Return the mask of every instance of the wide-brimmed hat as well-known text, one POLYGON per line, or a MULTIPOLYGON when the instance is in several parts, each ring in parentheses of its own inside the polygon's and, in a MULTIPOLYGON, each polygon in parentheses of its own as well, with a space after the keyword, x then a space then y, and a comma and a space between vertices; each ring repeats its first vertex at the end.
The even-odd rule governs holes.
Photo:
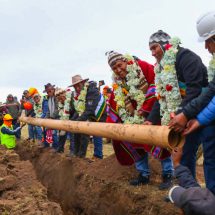
POLYGON ((45 89, 43 92, 43 93, 48 92, 46 91, 50 88, 55 88, 55 85, 50 84, 52 83, 46 83, 48 84, 44 85, 45 89))
POLYGON ((87 78, 88 79, 84 79, 80 76, 82 75, 76 75, 72 77, 72 85, 68 86, 69 87, 75 86, 74 85, 82 82, 90 80, 87 78))

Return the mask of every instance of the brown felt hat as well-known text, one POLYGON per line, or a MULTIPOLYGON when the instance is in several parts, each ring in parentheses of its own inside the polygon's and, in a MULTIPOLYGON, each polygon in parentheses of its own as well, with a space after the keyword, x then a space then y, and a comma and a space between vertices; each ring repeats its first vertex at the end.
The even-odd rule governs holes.
POLYGON ((71 85, 67 87, 72 87, 76 84, 86 81, 90 80, 87 78, 88 79, 84 79, 80 76, 82 75, 76 75, 72 77, 72 85, 71 85))
POLYGON ((55 87, 55 85, 50 84, 52 83, 46 83, 48 84, 44 85, 45 89, 43 92, 43 93, 47 92, 47 90, 51 88, 54 89, 55 87))

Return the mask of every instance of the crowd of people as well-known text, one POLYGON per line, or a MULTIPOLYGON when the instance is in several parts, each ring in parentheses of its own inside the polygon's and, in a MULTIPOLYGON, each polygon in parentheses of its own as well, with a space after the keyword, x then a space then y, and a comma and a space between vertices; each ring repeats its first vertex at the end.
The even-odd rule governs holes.
MULTIPOLYGON (((92 81, 79 75, 72 76, 72 84, 63 90, 50 83, 46 84, 43 91, 46 95, 42 96, 35 87, 24 91, 20 103, 10 93, 5 103, 1 105, 0 110, 2 116, 1 143, 10 148, 14 147, 14 141, 8 145, 5 141, 12 135, 20 138, 21 127, 18 119, 23 108, 27 116, 39 118, 59 120, 86 121, 116 123, 154 125, 166 125, 178 132, 182 132, 186 137, 182 152, 179 148, 174 149, 172 154, 166 149, 155 146, 112 140, 113 147, 118 161, 122 165, 130 165, 134 164, 139 174, 137 178, 131 179, 129 183, 134 186, 150 184, 150 168, 147 160, 150 155, 156 158, 161 162, 162 170, 162 182, 158 188, 162 190, 172 187, 174 175, 179 179, 180 186, 170 189, 170 200, 183 209, 185 214, 213 214, 210 209, 214 209, 215 195, 215 101, 214 97, 215 93, 215 12, 210 12, 199 18, 197 22, 197 29, 200 40, 205 41, 205 47, 213 56, 207 69, 198 55, 189 49, 181 47, 181 40, 175 36, 171 38, 169 34, 161 30, 152 34, 149 39, 149 48, 156 61, 155 67, 135 56, 111 51, 107 53, 108 63, 113 72, 113 87, 104 86, 102 93, 100 87, 105 83, 92 81), (199 145, 203 144, 204 164, 204 172, 206 188, 201 188, 196 181, 196 156, 199 145), (198 206, 195 200, 194 196, 198 194, 198 206), (205 202, 205 195, 210 199, 205 202)), ((70 133, 63 131, 58 131, 28 124, 28 141, 36 141, 39 147, 51 147, 55 153, 63 153, 66 140, 70 138, 70 152, 67 156, 85 158, 90 136, 85 134, 70 133)), ((103 159, 102 137, 93 136, 92 140, 94 144, 94 159, 103 159)))

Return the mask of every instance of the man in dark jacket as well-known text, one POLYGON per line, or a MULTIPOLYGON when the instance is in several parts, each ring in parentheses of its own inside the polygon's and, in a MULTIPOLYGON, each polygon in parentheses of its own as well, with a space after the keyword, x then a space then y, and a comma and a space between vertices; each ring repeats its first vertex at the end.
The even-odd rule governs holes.
MULTIPOLYGON (((34 103, 33 99, 30 95, 28 90, 24 90, 23 93, 21 101, 20 99, 21 105, 21 109, 25 110, 25 115, 29 117, 30 115, 30 117, 34 117, 35 115, 33 107, 34 103)), ((33 141, 34 143, 35 139, 35 126, 30 124, 28 124, 28 133, 29 137, 26 139, 29 141, 33 141)))
MULTIPOLYGON (((198 133, 200 141, 201 139, 203 144, 204 162, 204 171, 206 183, 207 188, 211 190, 215 195, 215 137, 214 133, 215 129, 214 122, 213 123, 208 125, 209 126, 204 127, 197 131, 190 134, 190 135, 198 133)), ((208 104, 212 99, 215 95, 215 78, 211 77, 209 71, 209 76, 214 79, 210 83, 207 89, 204 90, 200 96, 193 100, 185 106, 183 107, 183 111, 178 115, 174 117, 169 126, 177 131, 182 131, 185 127, 188 121, 189 120, 195 118, 208 104)), ((215 12, 211 12, 203 15, 197 22, 197 30, 199 34, 201 41, 205 41, 205 48, 213 55, 212 62, 215 60, 214 53, 215 55, 215 12)), ((187 131, 196 130, 189 128, 191 126, 195 126, 196 129, 196 123, 189 123, 186 133, 190 133, 187 131)), ((212 74, 215 74, 215 68, 212 72, 212 74)))
MULTIPOLYGON (((177 114, 180 113, 185 105, 200 94, 203 88, 207 86, 207 71, 200 58, 200 57, 188 49, 183 48, 178 46, 177 51, 175 62, 175 68, 178 81, 179 88, 181 96, 181 102, 176 110, 173 114, 177 114)), ((186 137, 186 142, 183 149, 183 154, 181 163, 189 168, 195 178, 196 153, 201 142, 197 133, 193 133, 186 137)), ((167 46, 171 46, 169 43, 170 37, 168 34, 162 31, 158 31, 151 36, 149 44, 152 54, 156 59, 159 66, 166 51, 167 46)), ((147 119, 149 121, 144 124, 157 124, 160 120, 160 105, 158 100, 154 105, 152 110, 147 119)), ((168 90, 165 86, 163 90, 168 90)), ((169 102, 166 100, 167 104, 169 102)), ((162 66, 165 67, 165 65, 162 66)))
MULTIPOLYGON (((14 100, 14 98, 12 94, 9 94, 7 97, 6 103, 5 104, 9 114, 11 115, 13 119, 12 123, 14 127, 15 128, 20 126, 20 122, 19 124, 18 118, 21 114, 21 107, 19 102, 14 100)), ((17 135, 18 140, 21 136, 21 129, 17 134, 17 135)))
POLYGON ((177 179, 178 182, 178 186, 175 186, 170 189, 169 194, 169 200, 173 203, 178 207, 182 209, 185 215, 212 215, 214 214, 215 204, 215 197, 212 192, 206 188, 201 188, 200 186, 194 178, 188 168, 180 164, 181 160, 182 153, 182 149, 180 148, 175 148, 172 153, 172 156, 175 169, 175 175, 177 179))
MULTIPOLYGON (((74 113, 71 119, 71 120, 80 121, 96 121, 105 122, 106 120, 106 110, 105 112, 106 103, 104 99, 102 94, 98 90, 96 82, 90 81, 92 82, 88 82, 88 79, 82 79, 81 75, 77 75, 72 77, 72 85, 69 87, 73 86, 75 90, 75 94, 73 98, 73 106, 72 108, 74 113)), ((81 157, 85 157, 86 155, 89 139, 89 135, 83 134, 74 134, 74 154, 77 156, 81 157)), ((99 144, 103 144, 100 141, 99 144)))
MULTIPOLYGON (((55 85, 53 85, 50 83, 49 83, 45 85, 45 90, 42 92, 46 93, 45 92, 47 93, 48 106, 48 110, 47 110, 45 118, 50 119, 59 119, 58 104, 58 102, 55 95, 55 85)), ((46 135, 46 142, 50 144, 54 150, 55 151, 57 151, 58 147, 58 139, 57 130, 48 129, 47 128, 45 133, 46 135)))

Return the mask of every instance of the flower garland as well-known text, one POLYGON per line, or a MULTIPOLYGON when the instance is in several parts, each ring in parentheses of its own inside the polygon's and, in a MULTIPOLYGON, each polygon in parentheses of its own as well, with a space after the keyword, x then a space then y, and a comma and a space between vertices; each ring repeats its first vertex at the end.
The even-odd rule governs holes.
POLYGON ((80 94, 77 99, 74 99, 74 106, 76 111, 78 112, 79 116, 80 116, 84 113, 85 109, 86 99, 87 91, 89 84, 87 81, 84 85, 83 89, 81 90, 80 94))
POLYGON ((127 65, 126 72, 127 70, 126 81, 127 79, 126 84, 116 76, 113 72, 113 77, 115 82, 113 85, 115 97, 114 101, 115 100, 117 104, 118 113, 123 122, 127 124, 140 124, 144 122, 144 117, 140 116, 137 114, 142 105, 145 100, 145 96, 143 92, 137 88, 140 82, 140 78, 138 76, 139 72, 141 72, 141 70, 139 66, 135 61, 133 57, 128 55, 123 56, 126 58, 128 62, 127 65), (137 102, 137 107, 135 111, 134 112, 134 116, 130 116, 130 114, 126 109, 125 101, 127 97, 129 97, 137 102))
POLYGON ((170 40, 170 44, 165 45, 166 50, 162 59, 160 63, 155 66, 155 75, 156 95, 160 104, 161 124, 164 125, 168 125, 170 118, 171 113, 172 113, 176 112, 182 100, 179 88, 177 76, 175 67, 176 57, 178 51, 178 47, 180 43, 181 43, 179 38, 173 38, 170 40))
POLYGON ((34 108, 35 116, 36 118, 40 118, 42 115, 43 111, 42 110, 42 105, 43 99, 41 96, 39 103, 34 103, 34 108))
POLYGON ((59 111, 60 109, 59 113, 60 119, 65 120, 69 120, 70 109, 71 97, 71 91, 66 91, 66 98, 64 104, 63 104, 60 102, 58 103, 59 111))
POLYGON ((59 116, 60 119, 63 119, 64 111, 64 104, 63 104, 60 102, 58 102, 58 106, 59 116))
POLYGON ((208 70, 208 80, 210 83, 213 79, 215 75, 215 54, 214 52, 211 61, 210 59, 208 70))

